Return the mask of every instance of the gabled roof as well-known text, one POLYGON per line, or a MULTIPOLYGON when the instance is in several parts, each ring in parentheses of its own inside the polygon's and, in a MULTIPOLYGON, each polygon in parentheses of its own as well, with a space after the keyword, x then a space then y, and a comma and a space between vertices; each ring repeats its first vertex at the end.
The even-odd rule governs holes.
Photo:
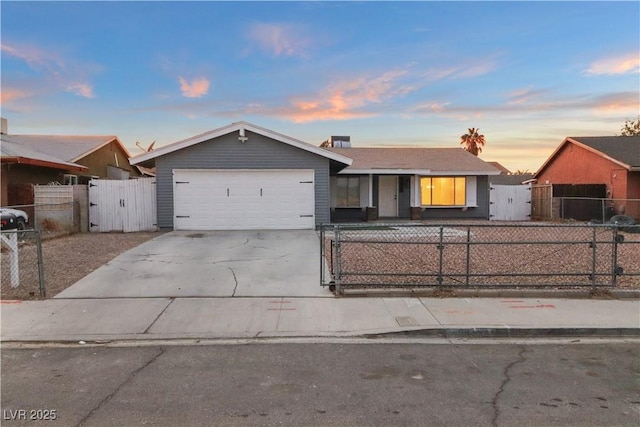
POLYGON ((631 171, 640 171, 640 136, 605 136, 603 137, 567 137, 562 142, 539 169, 535 174, 535 176, 539 175, 553 160, 560 151, 568 144, 574 144, 622 166, 631 171))
POLYGON ((430 175, 500 175, 499 170, 468 152, 459 148, 388 148, 329 148, 332 152, 353 158, 352 165, 344 169, 340 174, 395 174, 400 173, 430 175))
POLYGON ((75 163, 65 161, 65 160, 53 155, 35 150, 21 144, 14 142, 4 134, 1 136, 0 153, 2 163, 13 163, 26 164, 57 169, 72 171, 82 171, 87 169, 86 167, 75 163))
POLYGON ((239 132, 239 136, 244 136, 244 131, 250 131, 292 146, 330 159, 346 165, 351 164, 351 159, 336 153, 327 150, 270 130, 244 121, 236 122, 235 123, 176 142, 139 155, 130 159, 131 165, 137 165, 167 154, 234 132, 239 132))
POLYGON ((10 135, 2 135, 2 140, 16 143, 28 148, 44 153, 55 156, 69 162, 75 162, 105 146, 113 141, 117 143, 128 157, 130 156, 128 151, 115 135, 101 136, 55 135, 10 135))
POLYGON ((498 162, 496 161, 492 161, 488 162, 485 162, 491 165, 497 169, 503 174, 511 174, 511 171, 498 162))

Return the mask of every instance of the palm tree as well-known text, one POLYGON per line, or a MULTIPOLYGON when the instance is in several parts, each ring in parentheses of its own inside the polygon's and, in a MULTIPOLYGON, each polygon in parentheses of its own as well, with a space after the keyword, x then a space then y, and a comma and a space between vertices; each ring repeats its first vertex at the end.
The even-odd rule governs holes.
POLYGON ((467 151, 477 156, 482 151, 482 147, 486 143, 484 135, 478 134, 479 128, 469 128, 467 134, 465 134, 460 137, 461 141, 460 143, 465 146, 463 148, 467 151))

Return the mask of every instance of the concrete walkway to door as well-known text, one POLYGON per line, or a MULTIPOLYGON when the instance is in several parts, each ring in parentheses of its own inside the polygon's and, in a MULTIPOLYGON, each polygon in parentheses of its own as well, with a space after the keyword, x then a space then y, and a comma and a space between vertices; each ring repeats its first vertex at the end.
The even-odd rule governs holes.
POLYGON ((59 294, 54 298, 114 298, 161 297, 334 297, 329 291, 320 286, 319 236, 312 230, 260 230, 249 231, 171 232, 158 237, 120 255, 59 294))

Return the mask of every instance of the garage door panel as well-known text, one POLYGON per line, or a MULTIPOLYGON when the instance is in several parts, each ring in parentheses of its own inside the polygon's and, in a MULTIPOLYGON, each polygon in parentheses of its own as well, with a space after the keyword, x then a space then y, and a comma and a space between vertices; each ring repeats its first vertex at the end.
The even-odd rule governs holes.
POLYGON ((314 170, 174 170, 174 228, 180 230, 251 229, 313 228, 315 224, 314 213, 315 209, 314 170))

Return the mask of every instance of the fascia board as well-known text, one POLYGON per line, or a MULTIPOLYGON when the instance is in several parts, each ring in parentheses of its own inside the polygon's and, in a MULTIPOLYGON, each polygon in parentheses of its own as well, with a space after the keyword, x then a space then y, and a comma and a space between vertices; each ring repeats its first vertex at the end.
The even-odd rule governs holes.
POLYGON ((356 169, 348 168, 337 173, 343 175, 357 174, 360 175, 419 175, 428 176, 472 176, 495 175, 500 175, 499 171, 492 172, 486 171, 433 171, 426 169, 356 169))
POLYGON ((76 162, 81 159, 97 151, 113 141, 117 143, 124 152, 127 157, 131 157, 128 151, 121 142, 116 136, 109 136, 109 138, 100 144, 88 151, 83 153, 76 157, 70 160, 72 162, 76 162))
POLYGON ((312 145, 304 142, 246 122, 236 122, 218 129, 194 136, 160 148, 148 153, 144 153, 130 159, 130 163, 134 165, 186 148, 190 146, 234 132, 243 129, 259 134, 298 148, 347 165, 351 164, 353 160, 347 157, 312 145))

